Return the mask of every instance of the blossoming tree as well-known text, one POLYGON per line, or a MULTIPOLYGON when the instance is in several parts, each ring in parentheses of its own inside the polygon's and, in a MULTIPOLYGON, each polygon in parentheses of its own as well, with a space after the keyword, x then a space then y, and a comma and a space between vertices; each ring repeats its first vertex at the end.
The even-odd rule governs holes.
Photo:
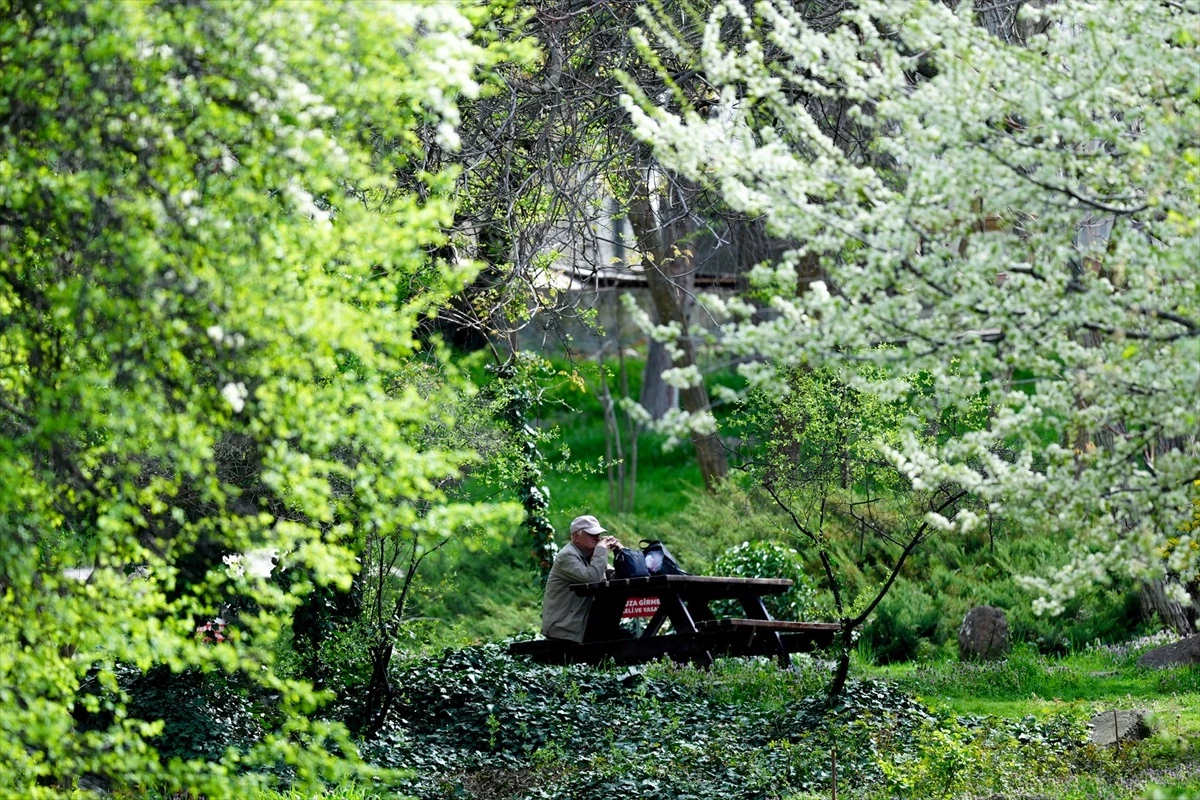
MULTIPOLYGON (((958 486, 1016 524, 1070 542, 1072 559, 1062 571, 1030 578, 1039 608, 1053 612, 1086 587, 1120 573, 1146 579, 1172 575, 1176 601, 1188 602, 1183 587, 1200 569, 1195 533, 1182 531, 1200 468, 1200 118, 1195 2, 1028 3, 1014 20, 1029 35, 1007 42, 979 22, 972 3, 945 4, 931 0, 863 0, 848 7, 836 29, 818 33, 788 2, 726 0, 711 17, 695 62, 720 93, 717 108, 705 115, 644 97, 625 98, 639 130, 665 165, 719 190, 733 207, 765 217, 772 233, 803 243, 786 258, 758 268, 754 279, 766 313, 741 300, 708 303, 729 318, 721 347, 751 357, 742 369, 753 388, 780 391, 777 375, 804 365, 824 365, 855 389, 909 405, 899 440, 877 445, 917 489, 958 486), (983 399, 989 411, 976 426, 934 440, 922 435, 947 412, 964 412, 983 399), (848 147, 812 109, 831 99, 865 135, 848 147), (819 263, 819 281, 798 284, 798 273, 819 263)), ((948 515, 927 514, 935 529, 963 532, 980 523, 980 514, 965 506, 948 515)), ((655 35, 670 38, 669 31, 646 18, 655 35)))

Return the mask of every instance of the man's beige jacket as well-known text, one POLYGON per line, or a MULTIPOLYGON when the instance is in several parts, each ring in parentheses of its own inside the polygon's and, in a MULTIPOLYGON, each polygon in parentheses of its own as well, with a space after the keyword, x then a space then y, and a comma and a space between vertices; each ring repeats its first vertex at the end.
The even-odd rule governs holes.
POLYGON ((570 590, 571 585, 605 580, 608 550, 603 546, 598 544, 589 560, 573 543, 569 543, 560 550, 553 563, 546 587, 543 608, 542 634, 547 637, 582 642, 592 598, 579 596, 570 590))

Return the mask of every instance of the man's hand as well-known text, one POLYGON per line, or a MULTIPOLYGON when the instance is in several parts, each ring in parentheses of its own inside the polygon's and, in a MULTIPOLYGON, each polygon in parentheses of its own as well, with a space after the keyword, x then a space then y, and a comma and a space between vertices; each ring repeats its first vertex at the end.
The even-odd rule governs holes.
POLYGON ((599 544, 607 548, 610 552, 614 552, 622 547, 621 542, 614 536, 609 535, 601 538, 599 544))

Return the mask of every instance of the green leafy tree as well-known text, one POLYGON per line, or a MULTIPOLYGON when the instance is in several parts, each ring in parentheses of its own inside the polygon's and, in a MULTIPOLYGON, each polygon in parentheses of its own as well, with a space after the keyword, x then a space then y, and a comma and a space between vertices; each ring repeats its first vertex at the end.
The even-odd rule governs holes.
POLYGON ((451 380, 429 380, 429 364, 414 360, 421 321, 474 274, 471 266, 430 259, 453 215, 446 191, 454 176, 421 172, 422 136, 454 145, 457 96, 477 92, 476 71, 495 55, 471 40, 472 25, 451 6, 398 3, 164 3, 0 1, 0 568, 0 796, 56 796, 84 774, 132 790, 149 785, 232 798, 282 775, 310 787, 343 774, 353 749, 341 727, 308 718, 322 695, 271 668, 288 612, 318 584, 349 588, 361 542, 419 531, 441 536, 496 519, 500 510, 446 502, 446 486, 472 458, 471 448, 435 434, 453 428, 458 391, 451 380), (150 746, 162 723, 134 718, 115 675, 128 667, 229 672, 255 688, 273 723, 253 748, 227 751, 220 763, 165 761, 150 746))
POLYGON ((857 634, 888 593, 908 561, 922 544, 947 528, 940 520, 960 514, 974 515, 972 498, 964 488, 948 483, 919 487, 879 450, 898 441, 908 409, 907 402, 890 402, 842 383, 831 370, 795 370, 780 376, 787 392, 755 391, 741 406, 738 421, 744 425, 743 438, 756 443, 747 449, 743 471, 750 480, 750 502, 782 514, 784 532, 799 540, 819 570, 821 587, 827 592, 833 615, 841 624, 839 660, 828 692, 831 703, 840 697, 847 679, 851 652, 857 634), (854 570, 870 570, 866 588, 854 587, 847 577, 854 570), (873 552, 864 556, 864 545, 869 541, 873 552))

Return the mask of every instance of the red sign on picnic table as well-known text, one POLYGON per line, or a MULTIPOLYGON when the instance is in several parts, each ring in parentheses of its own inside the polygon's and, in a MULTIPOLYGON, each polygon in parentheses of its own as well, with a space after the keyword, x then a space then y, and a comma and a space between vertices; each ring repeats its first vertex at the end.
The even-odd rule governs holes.
POLYGON ((624 618, 653 617, 658 610, 660 605, 660 598, 656 597, 631 597, 626 600, 626 604, 622 616, 624 618))

